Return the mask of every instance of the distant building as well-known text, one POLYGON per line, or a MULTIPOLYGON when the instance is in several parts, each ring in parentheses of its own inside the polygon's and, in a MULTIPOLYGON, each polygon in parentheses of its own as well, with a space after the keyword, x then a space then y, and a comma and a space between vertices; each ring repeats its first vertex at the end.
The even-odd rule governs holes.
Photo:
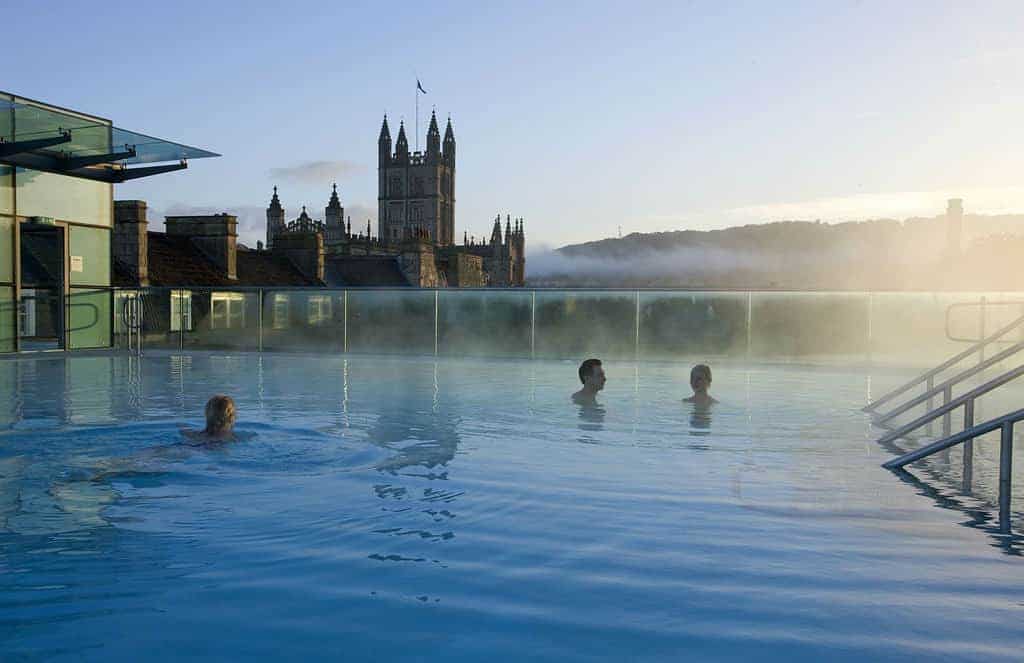
POLYGON ((328 286, 501 287, 522 287, 525 282, 525 233, 522 219, 507 217, 504 235, 497 217, 489 243, 470 242, 465 234, 461 245, 455 244, 455 165, 456 143, 450 119, 443 140, 434 113, 427 131, 427 151, 410 153, 403 123, 400 127, 394 153, 386 116, 382 124, 378 140, 379 182, 377 235, 373 234, 371 221, 354 233, 334 184, 322 221, 311 217, 303 205, 300 215, 289 223, 276 186, 266 213, 266 252, 274 253, 285 243, 293 250, 297 244, 313 246, 319 236, 324 248, 323 279, 328 286))
POLYGON ((961 254, 963 246, 963 200, 958 198, 947 200, 946 223, 946 250, 948 257, 956 258, 961 254))

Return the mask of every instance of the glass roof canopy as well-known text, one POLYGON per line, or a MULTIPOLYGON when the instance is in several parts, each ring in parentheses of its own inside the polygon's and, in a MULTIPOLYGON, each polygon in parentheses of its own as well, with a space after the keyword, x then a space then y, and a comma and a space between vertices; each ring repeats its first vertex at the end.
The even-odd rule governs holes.
POLYGON ((187 160, 221 156, 213 152, 115 127, 107 120, 0 95, 0 163, 87 178, 116 182, 183 168, 187 160), (179 162, 173 165, 129 168, 144 164, 158 164, 167 162, 179 162))

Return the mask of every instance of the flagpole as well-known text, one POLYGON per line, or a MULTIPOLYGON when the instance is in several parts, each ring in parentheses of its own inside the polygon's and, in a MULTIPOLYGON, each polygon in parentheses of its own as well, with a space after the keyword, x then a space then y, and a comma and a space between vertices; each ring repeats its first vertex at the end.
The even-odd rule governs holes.
POLYGON ((416 143, 416 152, 419 152, 419 137, 418 122, 419 118, 418 111, 419 84, 419 82, 417 78, 417 88, 415 94, 415 121, 416 143))

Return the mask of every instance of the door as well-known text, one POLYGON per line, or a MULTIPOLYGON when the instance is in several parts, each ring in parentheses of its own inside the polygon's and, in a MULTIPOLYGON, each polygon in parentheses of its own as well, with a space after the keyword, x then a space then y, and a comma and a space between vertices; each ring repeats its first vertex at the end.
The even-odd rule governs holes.
POLYGON ((23 351, 64 349, 65 345, 65 323, 64 296, 66 288, 65 265, 65 227, 24 222, 20 227, 20 262, 19 323, 18 327, 19 349, 23 351))

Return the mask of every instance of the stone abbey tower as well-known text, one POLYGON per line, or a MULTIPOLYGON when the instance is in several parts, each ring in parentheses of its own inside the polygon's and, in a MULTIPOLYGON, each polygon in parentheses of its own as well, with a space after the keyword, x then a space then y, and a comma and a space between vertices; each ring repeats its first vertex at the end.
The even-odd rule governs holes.
POLYGON ((384 241, 399 241, 408 235, 422 234, 440 248, 454 244, 456 145, 450 117, 442 140, 435 113, 432 112, 427 134, 425 152, 410 153, 403 122, 400 126, 397 139, 392 153, 392 141, 386 115, 381 127, 378 143, 379 182, 378 187, 378 235, 384 241))

